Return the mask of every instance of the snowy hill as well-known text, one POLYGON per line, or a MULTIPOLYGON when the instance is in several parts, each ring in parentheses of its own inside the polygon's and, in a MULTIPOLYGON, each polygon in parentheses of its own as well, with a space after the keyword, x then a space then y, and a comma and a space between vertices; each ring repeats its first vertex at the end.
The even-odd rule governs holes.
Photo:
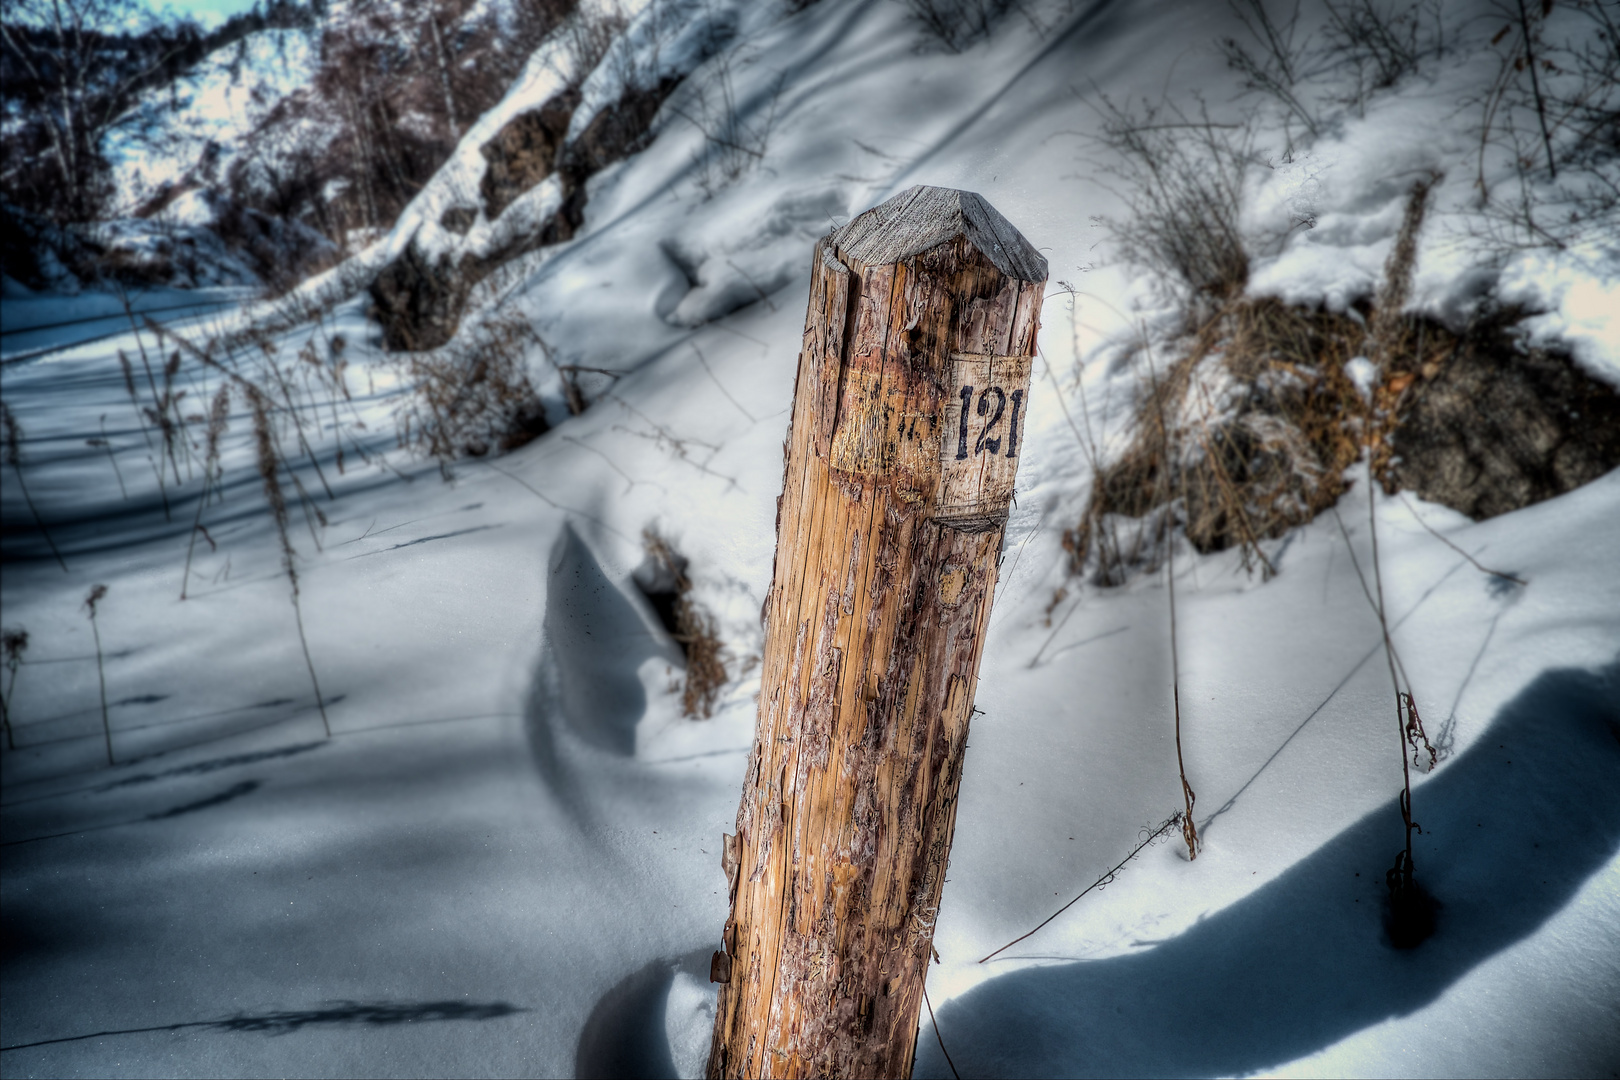
MULTIPOLYGON (((1294 85, 1315 133, 1271 96, 1245 96, 1222 40, 1253 42, 1237 8, 1167 1, 1028 4, 952 53, 898 3, 709 3, 635 9, 593 64, 553 37, 374 244, 283 298, 200 313, 158 293, 132 298, 156 325, 92 297, 5 297, 4 398, 15 441, 4 471, 4 626, 28 633, 4 679, 9 740, 0 768, 3 1059, 6 1075, 702 1075, 714 1015, 707 963, 727 914, 720 834, 732 830, 753 730, 764 596, 814 240, 917 182, 981 192, 1051 264, 1023 453, 968 752, 916 1075, 1613 1075, 1620 1058, 1620 550, 1620 472, 1479 521, 1407 490, 1387 495, 1354 452, 1334 507, 1251 545, 1153 547, 1155 509, 1097 517, 1146 541, 1116 580, 1073 554, 1100 476, 1131 453, 1148 384, 1199 348, 1185 321, 1196 305, 1279 298, 1319 317, 1374 324, 1417 179, 1430 183, 1403 315, 1459 342, 1504 307, 1525 314, 1513 346, 1607 385, 1620 384, 1620 245, 1612 213, 1567 185, 1616 176, 1612 155, 1543 180, 1464 122, 1516 47, 1490 2, 1441 5, 1445 45, 1387 83, 1338 67, 1294 85), (1250 258, 1238 293, 1205 300, 1111 237, 1142 214, 1108 110, 1169 101, 1198 119, 1197 92, 1217 133, 1252 118, 1234 221, 1250 258), (573 84, 578 90, 555 162, 608 107, 659 87, 645 135, 577 181, 577 226, 541 238, 574 181, 551 171, 492 214, 484 145, 573 84), (1434 936, 1410 951, 1387 943, 1385 873, 1400 846, 1403 755, 1371 584, 1374 527, 1389 630, 1439 759, 1412 779, 1417 877, 1439 902, 1434 936), (442 345, 390 353, 372 285, 413 246, 428 267, 488 258, 442 345), (1183 754, 1204 846, 1191 862, 1173 831, 1025 942, 978 963, 1088 888, 1182 804, 1171 688, 1179 681, 1183 754), (727 674, 709 719, 682 711, 695 670, 665 621, 679 603, 712 632, 727 674), (1537 183, 1559 243, 1487 244, 1498 225, 1474 184, 1502 192, 1537 183), (485 392, 489 413, 523 429, 510 452, 450 414, 485 392), (649 530, 686 560, 678 595, 649 530), (99 340, 59 323, 112 315, 99 340), (1166 583, 1173 571, 1177 611, 1174 667, 1166 583)), ((1359 352, 1341 377, 1377 404, 1405 372, 1359 352)), ((1556 8, 1532 43, 1560 41, 1588 8, 1556 8)), ((1234 383, 1212 362, 1187 377, 1219 403, 1234 383)), ((1326 9, 1307 4, 1299 36, 1333 33, 1326 9)), ((1547 155, 1589 142, 1561 127, 1547 155)))

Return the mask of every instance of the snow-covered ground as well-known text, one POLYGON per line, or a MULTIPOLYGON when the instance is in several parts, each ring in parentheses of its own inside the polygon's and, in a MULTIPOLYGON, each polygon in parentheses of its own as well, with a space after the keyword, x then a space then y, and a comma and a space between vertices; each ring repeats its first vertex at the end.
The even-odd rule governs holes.
POLYGON ((173 84, 149 92, 136 108, 155 115, 157 132, 116 129, 104 150, 114 167, 113 181, 125 204, 116 210, 131 214, 160 190, 189 178, 201 183, 224 177, 232 162, 244 154, 262 153, 270 148, 253 145, 253 132, 285 96, 308 83, 314 72, 316 59, 308 31, 272 28, 246 35, 234 45, 216 52, 173 84))
MULTIPOLYGON (((978 190, 1043 251, 1052 266, 1022 468, 982 676, 929 986, 940 1036, 961 1075, 1617 1075, 1620 1051, 1620 475, 1482 524, 1408 495, 1374 501, 1385 590, 1399 650, 1445 758, 1414 786, 1418 878, 1441 902, 1437 936, 1409 953, 1390 949, 1380 928, 1385 872, 1401 844, 1397 745, 1377 622, 1357 574, 1370 569, 1368 493, 1358 482, 1333 513, 1266 547, 1281 573, 1249 578, 1234 553, 1176 558, 1184 751, 1206 845, 1196 862, 1161 842, 1028 941, 981 966, 977 959, 1033 926, 1101 875, 1178 806, 1164 574, 1105 591, 1067 578, 1060 535, 1083 508, 1091 473, 1078 427, 1118 448, 1139 372, 1117 359, 1120 337, 1157 318, 1149 282, 1110 256, 1097 218, 1121 207, 1095 173, 1093 86, 1117 100, 1183 86, 1225 103, 1232 79, 1208 42, 1236 30, 1224 6, 1152 0, 1039 8, 960 57, 924 49, 901 4, 825 0, 797 14, 750 15, 722 65, 745 120, 767 131, 758 165, 727 177, 678 89, 649 148, 592 179, 582 234, 500 276, 500 309, 524 314, 562 362, 603 369, 590 410, 568 419, 538 349, 532 359, 557 427, 511 455, 456 463, 452 482, 395 447, 390 417, 407 392, 357 298, 279 336, 285 354, 343 355, 352 402, 311 398, 302 416, 319 467, 297 470, 324 528, 288 493, 304 626, 332 737, 317 707, 240 397, 224 440, 224 497, 203 507, 186 592, 178 599, 203 473, 200 453, 167 464, 133 410, 117 353, 129 356, 143 401, 161 380, 165 354, 151 333, 96 340, 4 369, 4 400, 22 428, 22 478, 68 569, 53 560, 11 466, 4 471, 4 624, 31 634, 10 700, 17 746, 1 759, 0 900, 6 940, 0 1018, 5 1075, 701 1075, 713 1016, 706 964, 727 914, 719 837, 733 825, 751 731, 782 449, 815 236, 915 182, 978 190), (712 720, 680 716, 679 654, 630 580, 652 526, 690 558, 696 597, 718 617, 733 677, 712 720), (117 765, 107 767, 95 630, 117 765), (1473 557, 1528 584, 1483 574, 1424 524, 1473 557), (96 583, 110 586, 92 625, 82 601, 96 583)), ((1384 264, 1407 183, 1362 184, 1416 141, 1450 162, 1414 121, 1455 105, 1425 81, 1319 144, 1319 172, 1257 181, 1256 210, 1307 197, 1320 224, 1255 271, 1259 284, 1317 276, 1302 298, 1328 299, 1384 264)), ((1503 286, 1543 297, 1545 334, 1573 336, 1590 371, 1620 370, 1613 259, 1524 257, 1503 286)), ((5 302, 7 329, 122 311, 91 296, 5 302)), ((1423 274, 1448 256, 1424 247, 1415 301, 1441 312, 1485 286, 1423 274)), ((175 380, 202 414, 221 376, 186 359, 175 380)), ((951 1074, 925 1015, 916 1074, 951 1074)), ((230 312, 175 325, 189 339, 243 320, 230 312)), ((712 60, 686 86, 722 77, 712 60)))

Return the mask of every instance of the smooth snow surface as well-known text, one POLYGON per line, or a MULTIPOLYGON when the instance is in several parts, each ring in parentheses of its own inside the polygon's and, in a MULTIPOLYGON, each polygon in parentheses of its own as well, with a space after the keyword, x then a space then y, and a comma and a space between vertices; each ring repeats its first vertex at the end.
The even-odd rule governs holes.
MULTIPOLYGON (((158 474, 154 431, 137 423, 117 354, 130 358, 140 395, 166 358, 154 335, 45 325, 123 311, 105 297, 5 297, 4 399, 22 427, 22 477, 69 570, 53 560, 11 465, 4 468, 4 624, 31 634, 10 702, 18 748, 4 752, 0 864, 6 954, 0 984, 4 1075, 702 1075, 715 1000, 706 972, 727 913, 719 838, 733 827, 752 725, 784 437, 815 237, 915 182, 980 192, 1051 264, 1024 458, 983 669, 929 986, 941 1036, 963 1075, 1616 1075, 1620 1040, 1620 475, 1482 524, 1408 496, 1369 498, 1362 472, 1335 512, 1267 546, 1277 577, 1246 576, 1236 554, 1176 553, 1183 747, 1206 846, 1196 861, 1162 841, 1031 939, 984 965, 975 962, 1068 902, 1178 807, 1164 572, 1106 590, 1068 578, 1060 534, 1079 517, 1091 480, 1082 437, 1117 453, 1142 369, 1119 345, 1164 318, 1152 281, 1110 257, 1098 219, 1121 205, 1099 179, 1090 86, 1117 98, 1195 88, 1223 108, 1232 78, 1208 43, 1237 29, 1224 5, 1162 1, 1034 6, 961 56, 923 48, 902 4, 824 0, 803 10, 713 0, 706 8, 735 35, 674 91, 645 151, 591 179, 584 230, 569 244, 524 256, 478 294, 490 315, 521 313, 548 345, 529 356, 555 428, 510 455, 456 462, 451 480, 396 446, 392 419, 409 390, 357 298, 276 334, 285 353, 330 357, 341 334, 352 402, 321 401, 300 414, 321 476, 282 430, 322 529, 288 487, 304 624, 333 736, 318 716, 240 397, 223 444, 224 496, 202 508, 187 597, 177 598, 202 479, 200 453, 158 474), (1393 635, 1443 760, 1414 783, 1417 877, 1440 901, 1437 936, 1408 954, 1384 943, 1383 876, 1400 845, 1398 740, 1378 624, 1363 593, 1374 516, 1393 635), (680 653, 632 581, 651 527, 689 558, 695 598, 716 616, 733 677, 712 720, 682 718, 680 653), (733 170, 705 134, 695 94, 723 79, 763 157, 733 170), (106 766, 96 646, 82 600, 95 583, 110 586, 97 615, 115 766, 106 766), (615 372, 584 377, 591 409, 567 417, 553 363, 615 372)), ((1374 286, 1401 215, 1403 154, 1451 165, 1448 145, 1422 137, 1454 103, 1424 82, 1318 143, 1316 171, 1255 181, 1255 219, 1308 198, 1319 223, 1258 263, 1253 286, 1338 305, 1374 286)), ((1500 287, 1544 298, 1536 333, 1571 344, 1591 371, 1618 372, 1613 261, 1575 254, 1507 266, 1500 287)), ((424 230, 476 177, 476 146, 555 77, 540 58, 408 214, 424 230)), ((1414 305, 1461 311, 1491 280, 1422 247, 1414 305)), ((187 336, 244 325, 268 308, 153 314, 187 336)), ((176 381, 202 414, 220 376, 186 361, 176 381)), ((924 1013, 916 1075, 951 1075, 924 1013)), ((309 287, 337 297, 350 266, 309 287)))

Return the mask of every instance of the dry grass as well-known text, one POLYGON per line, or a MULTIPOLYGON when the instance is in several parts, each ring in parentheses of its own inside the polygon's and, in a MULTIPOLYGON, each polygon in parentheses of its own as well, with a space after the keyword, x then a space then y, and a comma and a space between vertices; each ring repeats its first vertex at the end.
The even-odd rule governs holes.
POLYGON ((1074 573, 1090 572, 1098 585, 1120 585, 1133 569, 1155 569, 1170 531, 1179 523, 1191 543, 1203 554, 1240 546, 1245 568, 1275 572, 1261 541, 1277 538, 1335 504, 1348 485, 1343 473, 1367 452, 1372 476, 1391 493, 1394 489, 1392 436, 1409 387, 1434 376, 1457 347, 1459 337, 1435 322, 1403 315, 1427 198, 1436 176, 1414 183, 1377 302, 1343 314, 1289 306, 1273 298, 1242 297, 1229 301, 1187 338, 1182 358, 1142 388, 1132 439, 1120 459, 1099 469, 1086 511, 1064 539, 1074 573), (1346 372, 1346 363, 1361 355, 1375 360, 1379 376, 1365 400, 1346 372))
POLYGON ((717 620, 691 597, 692 584, 686 572, 689 561, 654 529, 643 531, 643 542, 652 570, 642 588, 671 635, 681 647, 686 657, 686 676, 682 693, 683 714, 690 718, 709 718, 728 677, 724 659, 725 645, 718 635, 717 620))
POLYGON ((1119 460, 1099 468, 1092 495, 1080 522, 1064 536, 1074 573, 1090 572, 1098 585, 1120 585, 1132 569, 1157 567, 1164 530, 1180 522, 1193 546, 1206 553, 1241 545, 1246 566, 1257 563, 1269 574, 1271 567, 1259 543, 1306 521, 1336 500, 1345 486, 1340 474, 1359 454, 1356 424, 1363 408, 1342 366, 1358 352, 1365 332, 1360 322, 1342 314, 1300 311, 1268 298, 1243 298, 1225 304, 1191 339, 1183 357, 1142 393, 1132 440, 1119 460))

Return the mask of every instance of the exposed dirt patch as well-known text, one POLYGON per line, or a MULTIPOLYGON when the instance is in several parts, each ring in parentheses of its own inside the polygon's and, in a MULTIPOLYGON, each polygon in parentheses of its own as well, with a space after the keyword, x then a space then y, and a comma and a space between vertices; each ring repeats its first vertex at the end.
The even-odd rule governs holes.
POLYGON ((476 221, 478 211, 472 207, 459 205, 450 207, 444 210, 439 219, 439 225, 443 228, 458 235, 466 235, 476 221))

